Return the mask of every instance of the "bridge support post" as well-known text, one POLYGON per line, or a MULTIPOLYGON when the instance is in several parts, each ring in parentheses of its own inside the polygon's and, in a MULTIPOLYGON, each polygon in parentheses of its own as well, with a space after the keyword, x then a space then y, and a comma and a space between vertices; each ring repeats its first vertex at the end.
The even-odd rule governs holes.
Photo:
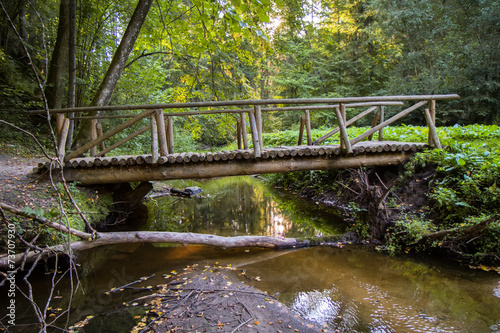
MULTIPOLYGON (((434 117, 433 119, 433 114, 430 110, 430 109, 425 109, 424 111, 426 120, 427 122, 429 132, 428 137, 428 142, 429 146, 435 148, 442 149, 442 146, 438 137, 435 125, 435 109, 434 110, 434 117)), ((431 108, 432 108, 432 102, 431 104, 431 108)), ((434 103, 434 108, 435 108, 435 104, 434 103)))
POLYGON ((169 154, 173 154, 174 152, 174 144, 173 125, 173 117, 171 116, 167 116, 166 131, 167 141, 167 145, 169 154))
MULTIPOLYGON (((381 105, 380 108, 379 112, 380 114, 379 119, 379 123, 383 123, 385 120, 384 121, 385 113, 385 106, 381 105)), ((383 141, 383 129, 382 127, 379 131, 379 141, 383 141)))
POLYGON ((67 117, 64 121, 59 138, 58 151, 58 157, 61 162, 65 161, 64 160, 65 151, 67 138, 69 129, 70 121, 67 117))
POLYGON ((310 114, 309 110, 305 110, 306 128, 307 141, 307 145, 310 146, 312 145, 312 138, 311 129, 310 114))
POLYGON ((335 108, 338 123, 340 131, 340 143, 341 149, 345 150, 349 153, 353 153, 352 147, 348 137, 346 128, 345 123, 346 112, 345 111, 345 104, 341 103, 340 102, 339 107, 340 108, 335 108))
POLYGON ((157 125, 158 139, 159 142, 160 156, 166 156, 168 155, 168 151, 166 134, 165 121, 164 123, 163 110, 161 109, 157 109, 154 114, 157 125))
POLYGON ((151 146, 152 164, 157 164, 159 156, 158 151, 158 129, 156 119, 156 112, 155 112, 150 115, 151 126, 151 146))
POLYGON ((257 129, 259 138, 260 148, 261 152, 263 149, 263 140, 262 121, 261 105, 256 105, 255 107, 254 105, 255 116, 257 129))
POLYGON ((242 149, 242 140, 241 123, 241 118, 237 118, 237 122, 236 126, 237 130, 237 143, 238 149, 242 149))
POLYGON ((245 113, 241 112, 240 115, 241 129, 242 133, 243 145, 244 149, 248 149, 248 144, 247 131, 246 126, 245 113))
MULTIPOLYGON (((92 141, 97 139, 97 126, 98 120, 96 119, 92 119, 91 122, 91 133, 90 131, 92 141)), ((90 156, 96 156, 97 152, 97 146, 95 145, 90 148, 90 156)))
POLYGON ((261 152, 259 136, 258 130, 255 117, 254 111, 248 111, 250 123, 254 150, 255 159, 256 158, 260 158, 261 156, 261 152))
POLYGON ((302 115, 301 117, 300 130, 299 128, 298 144, 299 146, 302 145, 303 138, 303 134, 306 121, 306 119, 305 115, 302 115))
MULTIPOLYGON (((96 125, 97 137, 101 137, 103 134, 102 126, 101 122, 98 121, 96 125)), ((105 145, 104 141, 103 141, 99 143, 99 147, 100 151, 106 150, 105 149, 105 145)), ((97 157, 97 154, 96 155, 97 157)))

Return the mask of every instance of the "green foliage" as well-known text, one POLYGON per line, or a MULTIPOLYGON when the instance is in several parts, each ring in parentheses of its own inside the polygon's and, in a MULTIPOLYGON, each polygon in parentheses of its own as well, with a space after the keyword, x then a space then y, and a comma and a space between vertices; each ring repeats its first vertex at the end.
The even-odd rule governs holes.
MULTIPOLYGON (((419 225, 427 225, 433 228, 420 230, 413 220, 405 219, 398 223, 392 232, 393 236, 388 238, 390 245, 405 243, 408 247, 417 244, 426 249, 445 247, 450 248, 463 254, 473 261, 495 261, 494 256, 500 246, 499 227, 500 208, 498 204, 500 200, 500 152, 498 148, 498 141, 490 141, 482 145, 472 145, 467 143, 457 144, 442 150, 434 150, 417 154, 407 166, 407 176, 428 165, 436 165, 435 179, 431 182, 431 192, 427 195, 431 201, 429 212, 420 219, 419 225), (448 237, 436 242, 427 242, 424 247, 419 240, 431 231, 453 230, 448 237), (468 229, 492 218, 494 222, 482 230, 479 235, 466 233, 468 229), (431 223, 431 219, 436 222, 431 223)), ((478 127, 477 131, 486 130, 492 138, 498 139, 498 128, 486 128, 478 127)), ((459 136, 476 138, 475 133, 456 132, 459 136)))
POLYGON ((437 227, 433 224, 431 220, 422 213, 418 214, 414 213, 404 213, 395 221, 393 226, 391 227, 386 236, 386 241, 384 249, 388 250, 390 254, 408 253, 411 251, 423 251, 429 248, 425 246, 430 244, 422 242, 423 236, 433 232, 437 231, 437 227))

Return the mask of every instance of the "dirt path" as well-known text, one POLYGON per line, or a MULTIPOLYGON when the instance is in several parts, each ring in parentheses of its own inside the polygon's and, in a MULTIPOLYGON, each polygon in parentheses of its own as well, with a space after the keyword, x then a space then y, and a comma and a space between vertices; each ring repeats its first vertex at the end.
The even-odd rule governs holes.
POLYGON ((18 208, 22 208, 29 207, 34 208, 37 206, 43 208, 47 208, 52 205, 55 200, 53 197, 53 190, 49 182, 40 178, 41 175, 33 174, 32 171, 42 159, 38 158, 32 159, 14 156, 8 156, 0 154, 0 182, 1 186, 0 197, 0 201, 18 208))

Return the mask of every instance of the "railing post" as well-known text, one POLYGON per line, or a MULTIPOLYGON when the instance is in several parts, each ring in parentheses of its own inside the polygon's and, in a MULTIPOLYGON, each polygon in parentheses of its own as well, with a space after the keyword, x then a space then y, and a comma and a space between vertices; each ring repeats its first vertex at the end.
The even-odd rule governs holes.
POLYGON ((261 156, 261 150, 260 146, 259 135, 255 117, 254 111, 248 111, 249 118, 252 136, 253 145, 255 158, 260 158, 261 156))
POLYGON ((435 148, 442 149, 442 146, 438 137, 435 125, 435 100, 431 100, 430 107, 429 109, 425 109, 424 112, 426 119, 428 127, 429 132, 428 135, 428 145, 431 147, 435 148))
MULTIPOLYGON (((429 108, 429 112, 430 120, 434 127, 435 129, 436 111, 436 100, 431 100, 430 103, 429 108)), ((432 141, 433 139, 430 126, 429 126, 428 143, 430 147, 434 146, 432 141)), ((426 121, 427 119, 427 114, 426 116, 426 121)), ((428 125, 429 125, 429 121, 428 120, 428 125)))
POLYGON ((158 151, 158 129, 156 119, 156 112, 155 112, 150 115, 151 127, 151 148, 152 164, 156 164, 158 161, 159 156, 158 151))
MULTIPOLYGON (((379 110, 377 113, 376 111, 371 127, 372 128, 376 126, 379 120, 380 115, 381 115, 379 110)), ((368 141, 372 141, 373 135, 373 134, 368 137, 368 141)))
POLYGON ((310 114, 309 110, 305 110, 306 126, 307 144, 309 146, 313 145, 312 144, 311 124, 310 119, 310 114))
POLYGON ((345 149, 348 153, 353 153, 352 149, 351 144, 348 137, 346 128, 345 123, 345 114, 346 116, 345 108, 345 104, 341 103, 340 102, 339 107, 340 108, 335 108, 338 123, 340 131, 340 145, 341 149, 345 149))
POLYGON ((241 128, 242 132, 243 145, 244 149, 248 149, 248 142, 246 126, 245 113, 241 112, 243 113, 240 113, 241 128))
MULTIPOLYGON (((91 141, 97 139, 97 126, 98 120, 96 119, 92 119, 91 122, 91 133, 90 131, 91 137, 91 141)), ((95 145, 90 148, 90 156, 96 156, 97 152, 97 146, 95 145)))
POLYGON ((166 132, 165 123, 162 109, 157 109, 154 114, 157 125, 158 139, 159 142, 160 156, 167 156, 169 152, 168 149, 167 143, 166 132))
POLYGON ((173 117, 171 116, 167 116, 166 119, 167 120, 166 125, 166 134, 167 146, 169 154, 174 154, 174 142, 173 123, 173 117))
MULTIPOLYGON (((383 123, 385 120, 384 121, 385 115, 385 106, 381 105, 380 108, 379 113, 380 111, 379 122, 379 123, 383 123)), ((383 141, 383 126, 379 131, 379 141, 383 141)))
POLYGON ((238 118, 236 120, 237 137, 237 141, 238 149, 242 149, 242 139, 241 124, 241 120, 242 119, 238 118))
POLYGON ((301 116, 301 121, 299 131, 298 144, 299 146, 302 145, 303 138, 303 134, 306 121, 306 116, 304 115, 301 116))
POLYGON ((65 116, 64 113, 57 113, 56 118, 56 127, 57 137, 60 141, 64 125, 65 120, 65 116))
POLYGON ((66 143, 68 135, 70 120, 66 118, 64 121, 59 138, 58 151, 58 157, 61 162, 63 162, 65 153, 66 143))
POLYGON ((258 134, 260 146, 260 149, 262 152, 263 148, 263 139, 262 124, 262 120, 261 109, 260 105, 255 105, 257 106, 254 106, 255 113, 256 123, 258 134))

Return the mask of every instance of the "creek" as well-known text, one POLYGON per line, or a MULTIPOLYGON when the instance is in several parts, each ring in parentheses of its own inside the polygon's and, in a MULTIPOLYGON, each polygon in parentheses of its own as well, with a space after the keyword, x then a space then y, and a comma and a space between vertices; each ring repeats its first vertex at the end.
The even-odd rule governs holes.
MULTIPOLYGON (((85 294, 79 293, 73 299, 70 324, 83 319, 89 315, 95 316, 85 328, 85 332, 125 332, 135 325, 134 316, 142 315, 143 307, 123 307, 123 303, 145 294, 137 290, 127 289, 122 292, 105 293, 112 289, 154 274, 151 278, 135 286, 153 286, 164 281, 163 275, 183 271, 189 264, 230 266, 245 274, 238 276, 241 280, 276 297, 299 314, 339 332, 500 332, 500 274, 469 269, 460 265, 429 257, 391 257, 367 247, 348 245, 341 248, 328 246, 283 250, 255 249, 222 249, 203 246, 174 246, 166 244, 132 244, 96 248, 80 254, 78 259, 81 265, 80 282, 85 294)), ((348 224, 337 210, 278 189, 271 188, 251 177, 233 177, 202 182, 188 181, 168 182, 169 186, 177 188, 197 186, 204 190, 201 194, 193 198, 161 197, 147 201, 149 220, 139 225, 141 230, 186 231, 217 234, 223 236, 248 235, 266 235, 280 237, 339 235, 347 230, 348 224)), ((39 273, 33 281, 34 293, 40 301, 45 301, 52 276, 39 273)), ((29 304, 18 295, 17 324, 36 322, 29 304)), ((68 301, 67 289, 71 282, 64 276, 55 291, 59 297, 53 300, 53 308, 64 308, 68 301)), ((26 327, 20 326, 11 331, 27 332, 26 327)), ((4 300, 0 300, 1 305, 0 316, 5 311, 4 300)))

